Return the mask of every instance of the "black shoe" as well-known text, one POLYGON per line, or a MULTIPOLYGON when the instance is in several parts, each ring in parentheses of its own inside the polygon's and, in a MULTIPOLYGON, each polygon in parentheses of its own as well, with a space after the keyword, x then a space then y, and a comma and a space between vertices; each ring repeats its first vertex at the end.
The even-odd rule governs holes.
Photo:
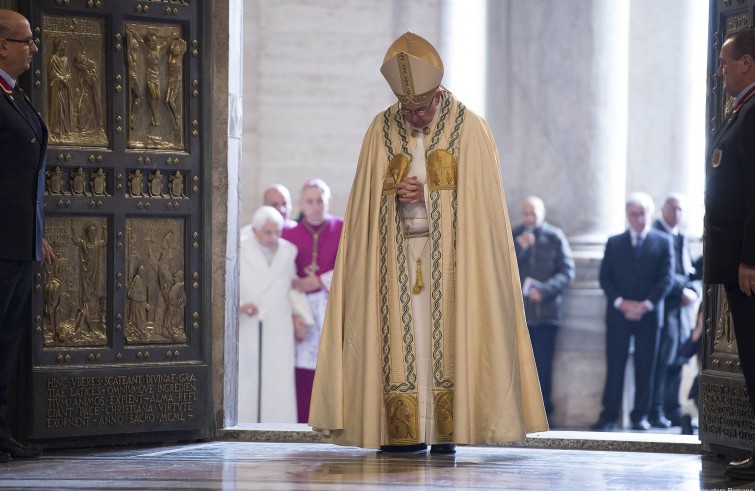
POLYGON ((755 481, 755 459, 752 457, 742 461, 730 463, 723 474, 729 478, 742 480, 755 481))
POLYGON ((451 443, 440 443, 431 445, 430 454, 452 454, 456 453, 456 445, 451 443))
POLYGON ((648 420, 644 418, 640 420, 632 423, 631 428, 632 430, 643 431, 648 431, 651 429, 651 425, 648 421, 648 420))
POLYGON ((12 459, 11 455, 5 452, 0 452, 0 464, 3 463, 7 463, 12 461, 12 459))
POLYGON ((29 445, 24 445, 12 438, 0 440, 0 453, 5 453, 10 454, 11 457, 16 458, 34 458, 40 456, 42 452, 41 448, 29 445))
POLYGON ((610 431, 618 429, 618 426, 617 422, 604 420, 601 418, 589 428, 592 431, 610 431))
POLYGON ((381 452, 394 453, 405 453, 418 452, 427 450, 427 444, 423 443, 418 444, 406 445, 383 445, 379 448, 381 452))
POLYGON ((694 428, 692 424, 691 416, 687 415, 683 415, 681 419, 681 435, 694 435, 694 428))
POLYGON ((655 418, 650 419, 649 423, 652 427, 661 428, 669 428, 672 426, 672 422, 663 415, 660 415, 655 418))
POLYGON ((672 426, 682 426, 685 415, 682 414, 680 410, 677 409, 666 415, 669 420, 670 421, 672 426))

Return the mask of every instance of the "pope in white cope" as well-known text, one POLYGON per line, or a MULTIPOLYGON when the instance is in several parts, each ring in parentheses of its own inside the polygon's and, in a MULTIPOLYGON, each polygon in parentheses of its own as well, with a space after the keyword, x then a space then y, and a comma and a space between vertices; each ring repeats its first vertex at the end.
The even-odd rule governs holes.
POLYGON ((397 452, 424 451, 430 443, 434 453, 454 453, 456 444, 468 445, 521 440, 527 433, 545 431, 548 427, 522 305, 520 285, 496 147, 487 124, 442 87, 443 64, 435 48, 422 37, 407 32, 395 41, 386 52, 381 71, 399 101, 377 114, 365 136, 348 205, 333 278, 317 366, 309 423, 328 442, 397 452))
POLYGON ((297 418, 294 358, 295 342, 294 338, 295 324, 302 330, 314 321, 305 295, 292 289, 292 281, 297 278, 295 262, 298 248, 280 237, 285 220, 276 209, 264 205, 255 212, 252 222, 253 233, 241 240, 239 257, 240 267, 239 357, 238 422, 270 422, 293 423, 297 418), (259 344, 260 328, 262 332, 262 350, 259 344), (260 353, 262 358, 260 375, 260 353))

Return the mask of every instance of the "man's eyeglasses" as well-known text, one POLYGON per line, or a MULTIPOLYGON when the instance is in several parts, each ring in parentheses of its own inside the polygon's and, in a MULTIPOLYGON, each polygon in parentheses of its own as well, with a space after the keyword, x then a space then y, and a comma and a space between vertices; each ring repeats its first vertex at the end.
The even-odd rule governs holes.
POLYGON ((22 40, 7 38, 0 38, 0 39, 4 39, 6 41, 14 42, 24 44, 28 46, 34 45, 34 41, 32 37, 29 37, 29 38, 22 40))
POLYGON ((433 97, 427 106, 418 108, 413 110, 408 109, 401 107, 400 111, 405 118, 407 118, 413 115, 418 116, 423 116, 429 112, 432 107, 433 103, 434 103, 435 97, 433 97))

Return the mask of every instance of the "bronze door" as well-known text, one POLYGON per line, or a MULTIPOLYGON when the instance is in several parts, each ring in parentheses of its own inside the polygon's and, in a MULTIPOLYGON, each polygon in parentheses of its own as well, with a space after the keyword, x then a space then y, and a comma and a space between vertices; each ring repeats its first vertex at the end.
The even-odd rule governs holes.
MULTIPOLYGON (((747 391, 741 371, 731 318, 722 285, 704 284, 704 319, 703 350, 701 362, 699 408, 700 412, 699 438, 707 450, 720 451, 731 453, 730 449, 752 450, 752 443, 755 439, 755 417, 750 406, 747 391)), ((753 25, 753 11, 755 0, 711 0, 708 49, 708 95, 707 114, 709 143, 721 127, 733 106, 733 99, 723 94, 722 81, 716 74, 720 48, 728 33, 734 30, 753 25)))
POLYGON ((26 9, 39 50, 26 79, 34 106, 41 112, 50 130, 47 169, 45 237, 55 251, 56 261, 35 270, 32 316, 31 387, 33 404, 27 424, 30 438, 58 446, 107 441, 151 441, 207 437, 211 432, 210 359, 206 285, 208 243, 203 239, 207 205, 203 187, 208 152, 202 124, 210 110, 202 105, 206 85, 205 10, 197 0, 48 0, 27 2, 26 9))

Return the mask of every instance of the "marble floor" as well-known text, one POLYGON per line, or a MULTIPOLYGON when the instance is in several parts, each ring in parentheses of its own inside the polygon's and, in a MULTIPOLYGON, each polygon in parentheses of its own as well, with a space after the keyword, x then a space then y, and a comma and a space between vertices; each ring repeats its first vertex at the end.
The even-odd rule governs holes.
POLYGON ((722 473, 727 461, 715 457, 689 453, 662 453, 514 447, 461 447, 455 456, 438 456, 425 453, 406 456, 379 453, 369 450, 318 443, 275 443, 228 441, 211 442, 132 448, 50 451, 37 460, 18 460, 0 466, 0 488, 24 489, 224 489, 285 490, 432 490, 440 489, 551 490, 649 490, 659 491, 753 489, 755 483, 723 480, 722 473))

